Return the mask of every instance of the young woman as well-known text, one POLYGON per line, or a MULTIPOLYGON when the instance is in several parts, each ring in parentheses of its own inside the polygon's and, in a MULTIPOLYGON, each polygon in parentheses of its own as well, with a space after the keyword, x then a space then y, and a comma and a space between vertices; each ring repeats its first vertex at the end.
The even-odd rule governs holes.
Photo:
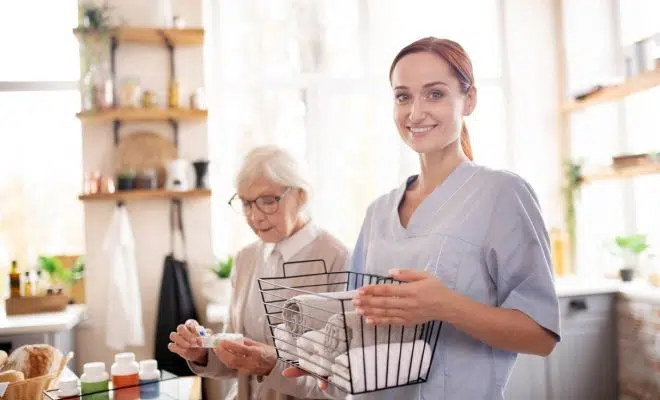
MULTIPOLYGON (((416 324, 434 320, 444 322, 427 383, 361 395, 359 399, 441 399, 446 400, 501 399, 518 352, 545 356, 550 354, 559 338, 559 308, 553 282, 548 237, 535 193, 526 181, 513 173, 486 168, 473 162, 468 133, 463 119, 472 113, 478 101, 471 62, 463 48, 453 41, 428 37, 407 45, 395 58, 389 71, 394 103, 394 119, 402 140, 419 155, 420 173, 406 180, 400 187, 377 199, 368 209, 351 261, 352 271, 391 276, 406 283, 399 285, 376 285, 363 288, 353 302, 368 322, 375 324, 416 324)), ((283 373, 290 377, 304 375, 301 370, 289 369, 283 373)))

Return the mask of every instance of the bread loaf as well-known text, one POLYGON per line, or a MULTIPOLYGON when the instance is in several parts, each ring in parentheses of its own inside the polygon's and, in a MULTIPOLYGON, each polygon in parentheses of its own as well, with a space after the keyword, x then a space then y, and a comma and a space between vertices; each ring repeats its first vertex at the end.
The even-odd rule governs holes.
POLYGON ((38 344, 36 345, 25 345, 18 348, 10 354, 5 364, 0 370, 0 372, 12 370, 22 372, 25 379, 41 376, 57 371, 62 358, 62 353, 57 349, 52 346, 44 344, 38 344))
POLYGON ((24 380, 24 375, 22 372, 13 370, 7 370, 9 371, 0 372, 0 382, 9 382, 11 383, 20 381, 24 380))

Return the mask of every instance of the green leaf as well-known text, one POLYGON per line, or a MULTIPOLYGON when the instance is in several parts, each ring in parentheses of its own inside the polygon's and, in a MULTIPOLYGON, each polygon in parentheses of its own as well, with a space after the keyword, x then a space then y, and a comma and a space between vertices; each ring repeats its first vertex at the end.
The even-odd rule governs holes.
POLYGON ((646 235, 640 234, 632 234, 634 235, 622 236, 616 236, 615 241, 618 247, 622 249, 630 252, 634 254, 640 254, 647 250, 649 246, 646 240, 646 235))
POLYGON ((229 256, 226 260, 220 261, 216 267, 210 269, 221 279, 225 279, 230 277, 233 266, 233 257, 229 256))

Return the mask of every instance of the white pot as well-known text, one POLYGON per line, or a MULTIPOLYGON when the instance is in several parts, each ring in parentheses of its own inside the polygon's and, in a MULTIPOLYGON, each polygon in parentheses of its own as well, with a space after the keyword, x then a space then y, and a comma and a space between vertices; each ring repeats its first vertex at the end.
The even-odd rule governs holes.
POLYGON ((211 302, 223 305, 229 305, 232 293, 231 282, 229 278, 221 279, 213 275, 213 279, 209 279, 204 283, 203 290, 203 294, 205 298, 211 302))

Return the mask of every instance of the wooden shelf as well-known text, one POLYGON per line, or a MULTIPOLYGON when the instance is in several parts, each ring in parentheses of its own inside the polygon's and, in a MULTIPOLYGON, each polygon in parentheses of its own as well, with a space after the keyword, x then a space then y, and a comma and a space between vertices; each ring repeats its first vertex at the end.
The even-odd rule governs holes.
MULTIPOLYGON (((200 28, 170 29, 163 29, 143 27, 114 27, 109 30, 109 35, 117 39, 118 43, 129 43, 149 45, 163 45, 169 42, 173 46, 189 46, 202 45, 204 41, 204 30, 200 28)), ((83 28, 75 28, 74 33, 77 37, 88 36, 101 36, 101 32, 87 30, 83 28)))
POLYGON ((211 190, 207 189, 197 189, 183 192, 179 191, 170 191, 162 189, 156 190, 141 190, 121 191, 113 193, 91 194, 80 195, 78 199, 85 201, 131 201, 140 200, 163 199, 203 198, 211 196, 211 190))
POLYGON ((571 112, 584 109, 594 105, 606 102, 620 100, 630 95, 651 89, 660 85, 660 67, 654 70, 645 72, 637 76, 633 77, 622 83, 612 86, 607 87, 581 101, 573 100, 564 105, 563 112, 571 112))
POLYGON ((183 121, 200 121, 205 120, 208 114, 207 110, 202 110, 178 108, 117 108, 100 111, 87 111, 78 113, 77 116, 83 123, 107 123, 115 120, 124 121, 146 122, 155 121, 166 121, 170 120, 183 121))
POLYGON ((607 180, 631 178, 639 176, 656 174, 660 174, 660 163, 648 163, 650 164, 627 167, 620 167, 616 168, 612 167, 604 168, 601 170, 590 173, 586 173, 584 177, 585 182, 590 182, 602 180, 607 180))

